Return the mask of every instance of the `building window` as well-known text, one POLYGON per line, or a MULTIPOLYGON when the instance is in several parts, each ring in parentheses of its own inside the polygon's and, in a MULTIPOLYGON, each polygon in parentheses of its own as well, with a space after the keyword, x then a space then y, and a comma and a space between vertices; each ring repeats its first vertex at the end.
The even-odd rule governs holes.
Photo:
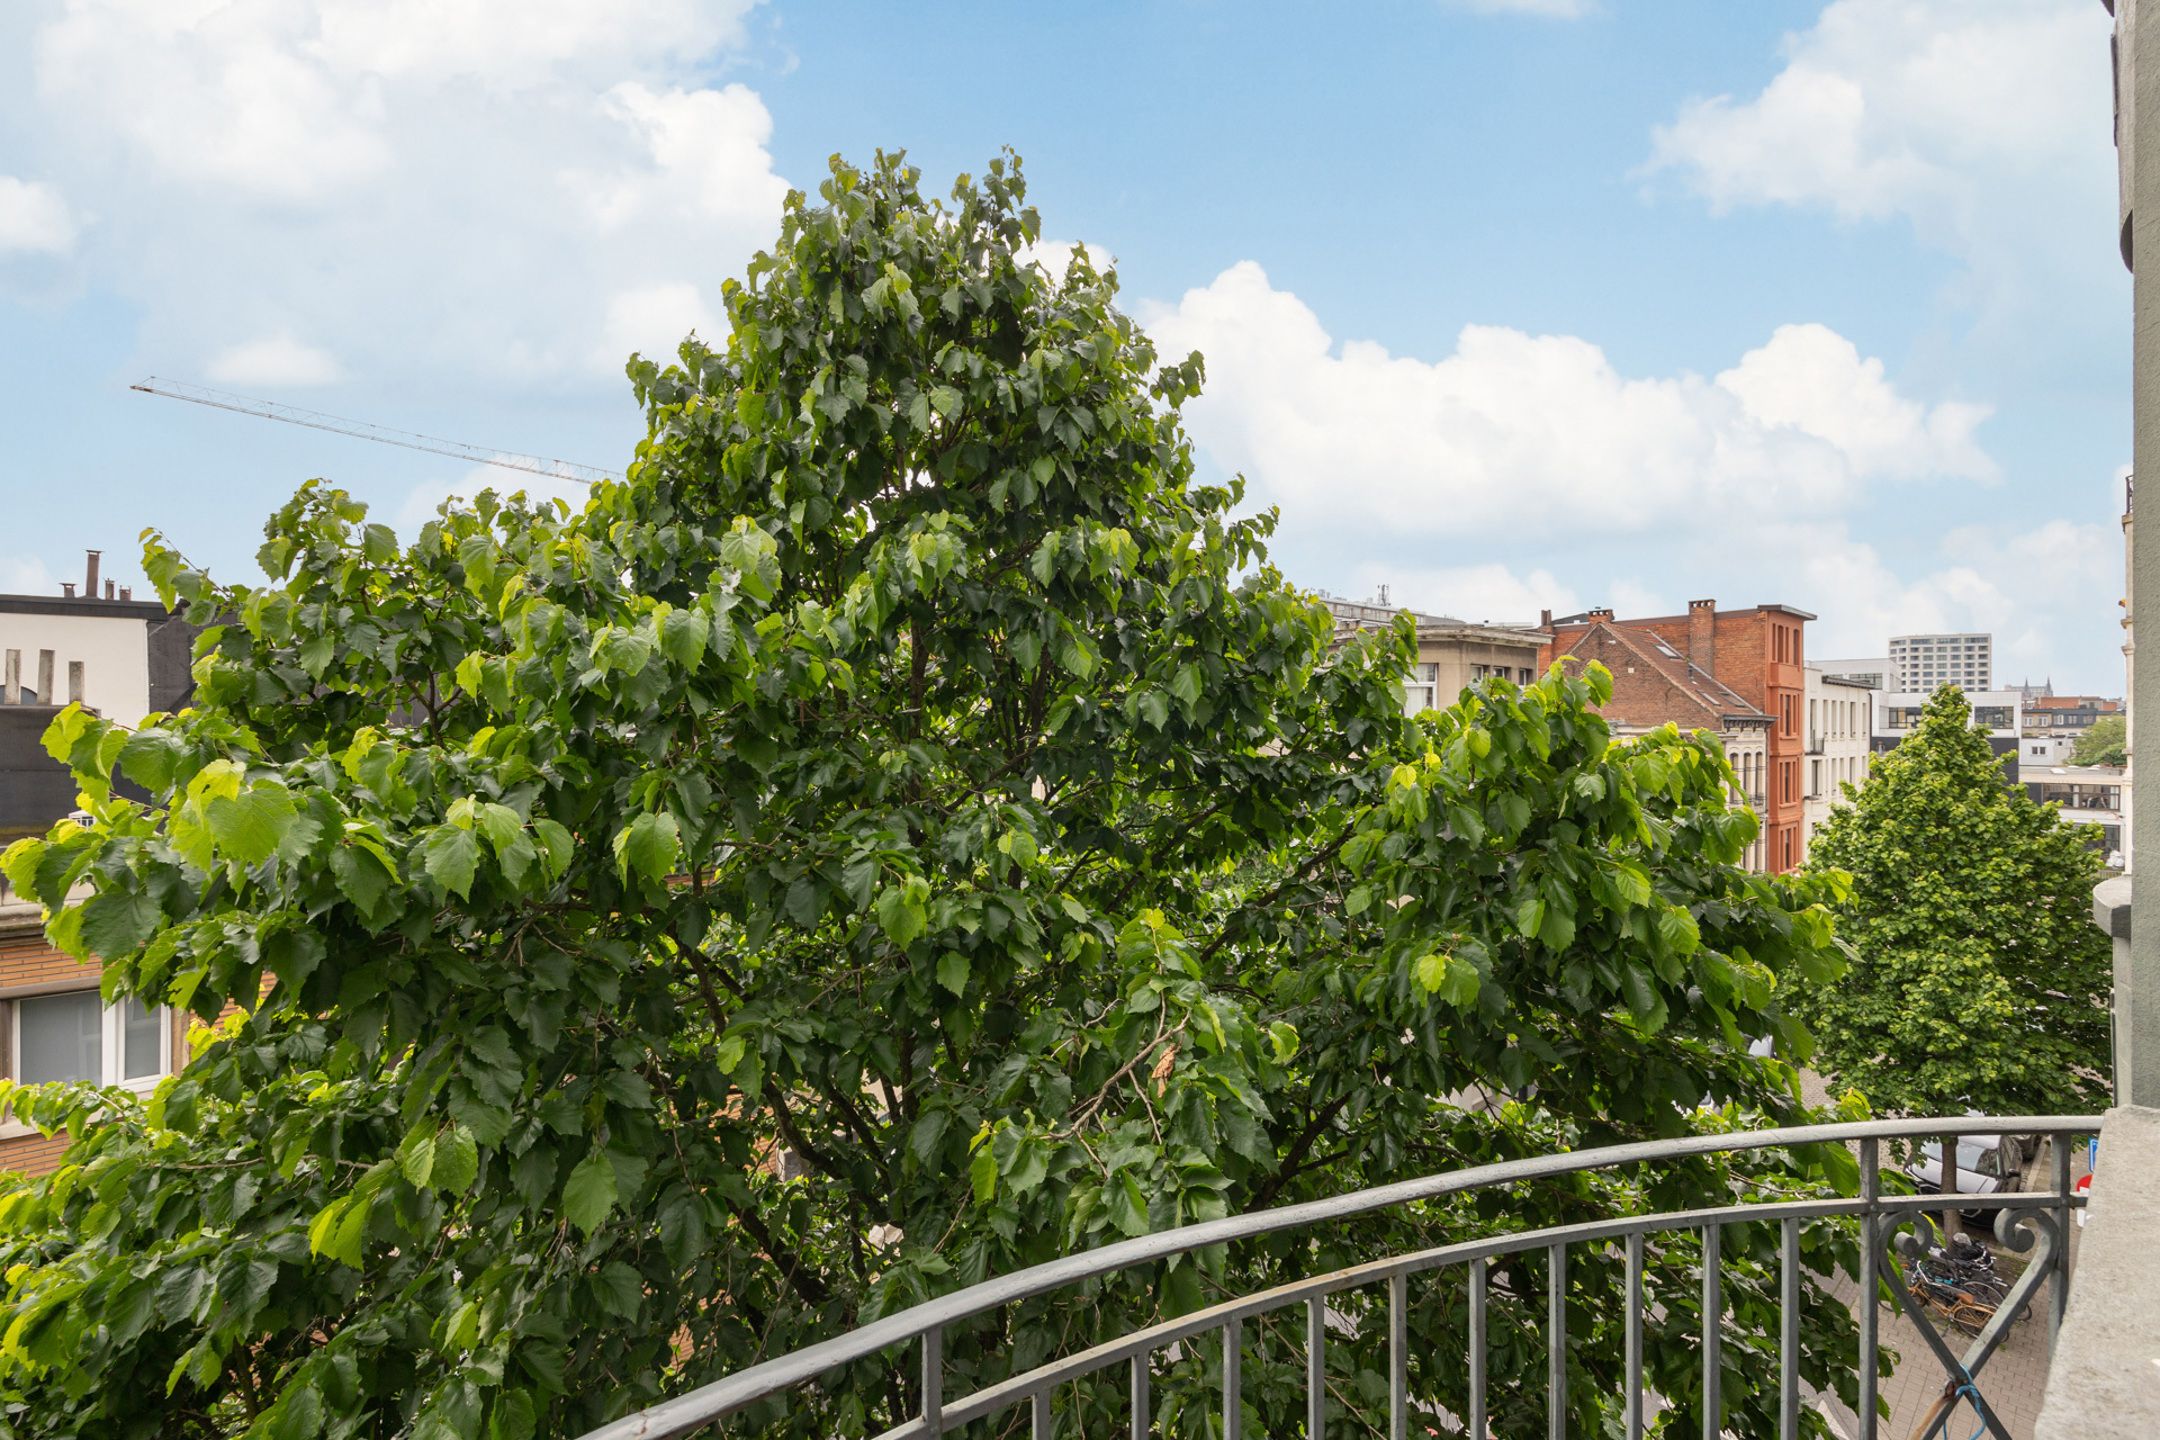
POLYGON ((1405 682, 1405 712, 1414 715, 1435 707, 1436 702, 1438 663, 1422 663, 1413 667, 1412 678, 1405 682))
POLYGON ((166 1009, 150 1009, 132 996, 113 1006, 103 1005, 96 989, 21 998, 11 1003, 11 1077, 25 1084, 80 1080, 109 1085, 144 1085, 161 1077, 170 1067, 170 1020, 166 1009))

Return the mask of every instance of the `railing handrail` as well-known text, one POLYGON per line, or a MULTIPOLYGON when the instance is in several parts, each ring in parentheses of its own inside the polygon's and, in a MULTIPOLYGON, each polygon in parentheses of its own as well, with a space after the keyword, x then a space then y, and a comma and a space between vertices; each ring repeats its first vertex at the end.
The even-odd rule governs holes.
POLYGON ((1702 1134, 1536 1156, 1449 1171, 1317 1200, 1182 1226, 1082 1251, 962 1288, 785 1355, 775 1357, 587 1432, 582 1440, 640 1440, 679 1435, 832 1370, 988 1312, 1062 1287, 1179 1254, 1476 1189, 1624 1165, 1731 1152, 1862 1141, 1929 1139, 1943 1135, 2094 1134, 2101 1128, 2099 1116, 1966 1116, 1951 1118, 1909 1118, 1702 1134))

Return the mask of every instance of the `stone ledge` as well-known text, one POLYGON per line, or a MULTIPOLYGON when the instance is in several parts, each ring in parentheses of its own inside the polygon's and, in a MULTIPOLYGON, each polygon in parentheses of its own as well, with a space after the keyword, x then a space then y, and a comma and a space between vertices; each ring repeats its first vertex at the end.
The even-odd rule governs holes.
POLYGON ((2131 935, 2131 876, 2123 875, 2102 882, 2093 889, 2092 911, 2095 924, 2115 939, 2128 940, 2131 935))
POLYGON ((2053 1357, 2034 1440, 2149 1440, 2160 1435, 2160 1187, 2153 1183, 2160 1170, 2160 1109, 2121 1106, 2105 1114, 2096 1173, 2067 1311, 2053 1357))

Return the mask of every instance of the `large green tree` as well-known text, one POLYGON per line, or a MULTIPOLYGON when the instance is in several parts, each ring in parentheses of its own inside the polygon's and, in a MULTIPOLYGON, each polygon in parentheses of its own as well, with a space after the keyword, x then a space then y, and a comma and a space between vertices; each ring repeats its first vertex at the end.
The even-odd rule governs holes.
POLYGON ((1851 892, 1838 906, 1838 934, 1851 948, 1853 964, 1843 978, 1807 990, 1803 1009, 1820 1039, 1817 1063, 1835 1082, 1859 1088, 1879 1111, 1905 1114, 2086 1112, 2106 1104, 2111 983, 2109 942, 2091 921, 2091 891, 2102 870, 2087 827, 2071 826, 2009 783, 1985 736, 1970 727, 1970 705, 1957 687, 1945 686, 1928 701, 1918 727, 1892 751, 1878 757, 1865 784, 1853 790, 1810 846, 1810 865, 1849 873, 1851 892))
MULTIPOLYGON (((261 584, 218 584, 155 542, 148 570, 205 630, 195 708, 129 731, 70 710, 49 739, 78 772, 92 818, 7 852, 13 882, 50 905, 56 942, 107 959, 107 989, 226 1018, 147 1104, 85 1086, 7 1091, 14 1113, 74 1137, 56 1176, 0 1183, 0 1398, 15 1426, 40 1435, 558 1435, 936 1293, 1119 1236, 1484 1160, 1805 1116, 1791 1065, 1747 1054, 1751 1036, 1805 1056, 1791 988, 1836 972, 1824 879, 1750 876, 1737 863, 1753 832, 1715 742, 1666 730, 1620 747, 1597 714, 1607 676, 1488 683, 1446 712, 1403 715, 1407 629, 1333 645, 1326 611, 1265 563, 1272 514, 1239 517, 1240 486, 1199 482, 1179 418, 1202 362, 1158 356, 1084 257, 1046 273, 1016 167, 1002 160, 937 203, 896 156, 788 200, 777 245, 726 288, 728 338, 630 369, 650 426, 626 475, 574 513, 483 496, 401 542, 343 493, 311 483, 268 522, 261 584), (120 773, 154 799, 115 798, 120 773)), ((1533 1186, 1143 1272, 1008 1310, 947 1341, 954 1390, 1211 1297, 1448 1235, 1854 1183, 1835 1147, 1533 1186)), ((1727 1425, 1760 1434, 1774 1410, 1775 1231, 1728 1230, 1727 1425)), ((1656 1246, 1647 1356, 1672 1424, 1699 1431, 1695 1246, 1684 1234, 1656 1246)), ((854 1436, 905 1416, 913 1361, 896 1355, 744 1421, 750 1433, 854 1436)), ((1544 1430, 1539 1264, 1496 1271, 1494 1388, 1505 1434, 1544 1430)), ((1618 1258, 1586 1251, 1571 1265, 1576 1433, 1618 1404, 1618 1258)), ((1413 1288, 1417 1394, 1463 1411, 1461 1276, 1413 1288)), ((1351 1297, 1329 1364, 1340 1433, 1364 1433, 1381 1400, 1379 1316, 1351 1297)), ((1246 1372, 1263 1431, 1291 1423, 1298 1344, 1256 1326, 1246 1372)), ((1811 1288, 1805 1374, 1851 1393, 1849 1316, 1811 1288)), ((1160 1357, 1165 1433, 1202 1433, 1210 1356, 1160 1357)), ((1068 1392, 1093 1427, 1115 1424, 1116 1382, 1068 1392)), ((1810 1226, 1813 1272, 1850 1261, 1849 1241, 1810 1226)))
POLYGON ((2080 765, 2121 766, 2125 765, 2128 739, 2126 718, 2119 715, 2106 715, 2098 718, 2086 733, 2078 737, 2070 756, 2072 763, 2080 765))

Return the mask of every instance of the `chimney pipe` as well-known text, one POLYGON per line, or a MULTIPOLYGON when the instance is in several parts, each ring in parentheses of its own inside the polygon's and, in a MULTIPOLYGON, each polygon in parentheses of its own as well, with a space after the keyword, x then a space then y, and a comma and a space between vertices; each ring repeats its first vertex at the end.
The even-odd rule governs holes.
POLYGON ((0 665, 0 704, 13 705, 18 703, 20 695, 21 655, 20 649, 6 649, 4 656, 4 665, 0 665))
POLYGON ((107 601, 116 599, 116 582, 108 577, 104 582, 104 597, 107 601))
POLYGON ((54 704, 55 652, 49 649, 41 649, 38 654, 37 692, 40 704, 49 705, 54 704))
POLYGON ((71 703, 82 703, 84 699, 85 662, 79 660, 68 662, 68 683, 69 699, 71 703))
POLYGON ((119 594, 120 601, 131 601, 132 597, 131 587, 120 587, 119 594))
POLYGON ((76 592, 76 582, 60 582, 63 593, 63 598, 75 598, 76 592))
POLYGON ((87 600, 97 598, 100 573, 101 550, 89 549, 87 553, 84 596, 87 600))

